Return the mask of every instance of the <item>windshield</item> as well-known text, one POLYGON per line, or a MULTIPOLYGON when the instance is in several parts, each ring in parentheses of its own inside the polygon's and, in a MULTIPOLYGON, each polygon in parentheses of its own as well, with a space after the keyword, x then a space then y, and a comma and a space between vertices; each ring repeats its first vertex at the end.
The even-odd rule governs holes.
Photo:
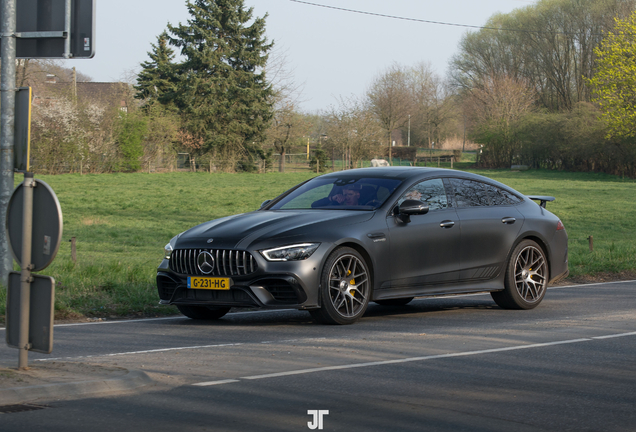
POLYGON ((344 177, 318 177, 306 183, 283 198, 272 206, 271 210, 288 209, 336 209, 359 210, 373 210, 381 206, 400 184, 401 180, 383 177, 375 178, 344 177))

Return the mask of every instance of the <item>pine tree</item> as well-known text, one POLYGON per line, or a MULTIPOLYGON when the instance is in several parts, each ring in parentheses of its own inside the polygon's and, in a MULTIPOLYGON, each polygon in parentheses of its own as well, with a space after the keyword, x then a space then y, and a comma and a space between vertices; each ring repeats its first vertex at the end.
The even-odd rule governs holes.
POLYGON ((178 88, 174 101, 182 113, 188 132, 204 140, 204 152, 216 151, 221 156, 244 156, 251 151, 254 142, 259 143, 272 116, 272 86, 266 81, 264 69, 272 43, 268 43, 265 37, 265 17, 252 19, 253 8, 245 9, 243 0, 196 0, 186 2, 191 17, 185 25, 167 26, 171 33, 170 44, 180 48, 185 60, 177 66, 178 88))
POLYGON ((137 90, 136 98, 143 100, 148 104, 156 102, 166 105, 175 97, 175 76, 174 51, 168 44, 169 35, 164 31, 157 39, 157 44, 152 44, 153 51, 148 53, 151 60, 141 63, 142 69, 137 79, 138 85, 133 87, 137 90))

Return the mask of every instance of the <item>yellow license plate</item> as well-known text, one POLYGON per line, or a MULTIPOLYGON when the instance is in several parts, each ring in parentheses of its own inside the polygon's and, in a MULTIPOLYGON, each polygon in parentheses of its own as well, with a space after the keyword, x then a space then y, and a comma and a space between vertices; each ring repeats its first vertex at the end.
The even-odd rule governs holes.
POLYGON ((222 278, 200 277, 187 277, 187 287, 193 289, 225 290, 229 290, 231 284, 229 278, 222 278))

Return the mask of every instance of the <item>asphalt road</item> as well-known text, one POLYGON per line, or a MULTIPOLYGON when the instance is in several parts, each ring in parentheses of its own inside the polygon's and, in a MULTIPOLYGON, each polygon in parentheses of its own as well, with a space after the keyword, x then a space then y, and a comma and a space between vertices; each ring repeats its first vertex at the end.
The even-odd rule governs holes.
MULTIPOLYGON (((323 431, 636 431, 636 281, 550 289, 542 305, 532 311, 509 311, 498 308, 488 295, 419 299, 404 307, 371 306, 365 318, 352 326, 322 326, 313 323, 305 311, 232 313, 218 322, 204 323, 178 318, 55 326, 55 347, 52 355, 29 354, 31 361, 100 363, 144 370, 158 383, 142 392, 99 398, 51 401, 48 409, 0 415, 0 431, 101 431, 175 431, 293 431, 310 430, 308 410, 323 411, 323 431)), ((5 364, 18 358, 15 350, 1 346, 0 359, 5 364)))

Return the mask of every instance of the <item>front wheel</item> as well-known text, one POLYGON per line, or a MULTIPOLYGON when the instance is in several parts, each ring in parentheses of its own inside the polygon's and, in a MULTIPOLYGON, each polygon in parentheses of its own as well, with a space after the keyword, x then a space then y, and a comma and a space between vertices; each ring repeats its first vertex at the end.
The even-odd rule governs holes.
POLYGON ((328 258, 322 271, 320 292, 321 308, 309 311, 313 318, 320 323, 329 324, 351 324, 358 320, 366 311, 371 293, 371 282, 369 270, 365 260, 355 249, 344 247, 335 250, 328 258))
POLYGON ((508 309, 531 309, 537 306, 541 302, 545 295, 548 283, 549 273, 548 265, 545 253, 537 243, 531 240, 523 240, 514 248, 507 266, 505 278, 505 287, 504 291, 491 292, 492 299, 501 307, 508 309))
POLYGON ((230 309, 229 307, 215 307, 197 306, 177 305, 177 307, 182 314, 189 318, 197 320, 215 320, 219 319, 228 313, 230 309))

